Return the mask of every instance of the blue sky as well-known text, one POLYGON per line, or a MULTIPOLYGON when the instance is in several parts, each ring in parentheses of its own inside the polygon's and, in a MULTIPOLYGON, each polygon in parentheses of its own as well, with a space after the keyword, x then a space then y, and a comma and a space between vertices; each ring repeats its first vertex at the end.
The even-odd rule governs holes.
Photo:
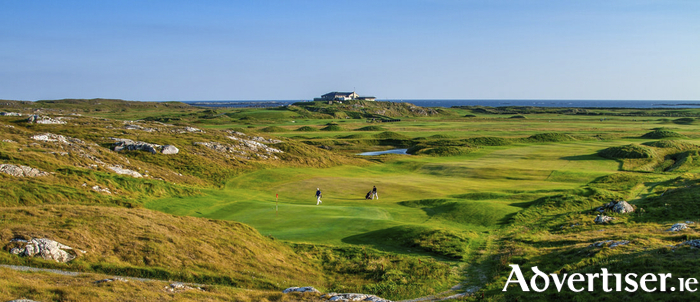
POLYGON ((397 0, 307 1, 303 0, 199 1, 31 1, 0 0, 0 99, 118 98, 132 100, 203 100, 310 99, 330 91, 351 91, 384 99, 558 99, 700 100, 700 1, 610 1, 397 0))

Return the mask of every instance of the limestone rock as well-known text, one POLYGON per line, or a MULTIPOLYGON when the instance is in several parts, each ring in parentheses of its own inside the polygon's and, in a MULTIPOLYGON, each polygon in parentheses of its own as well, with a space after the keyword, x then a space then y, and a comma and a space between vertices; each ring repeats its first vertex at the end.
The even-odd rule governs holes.
POLYGON ((604 215, 599 215, 595 218, 594 222, 600 224, 608 223, 609 222, 613 220, 615 218, 604 215))
POLYGON ((291 287, 284 290, 283 293, 288 294, 286 293, 297 292, 309 292, 320 293, 318 290, 313 287, 309 286, 305 287, 291 287))
POLYGON ((3 116, 22 116, 22 114, 21 113, 13 112, 0 112, 0 115, 3 116))
POLYGON ((99 284, 103 283, 107 283, 117 281, 124 282, 128 282, 128 279, 123 278, 119 277, 112 277, 114 278, 110 278, 94 281, 94 283, 99 284))
POLYGON ((233 156, 240 159, 244 159, 249 160, 251 159, 246 152, 237 147, 230 144, 224 144, 216 142, 194 142, 194 145, 204 146, 217 152, 224 153, 229 153, 234 154, 233 156))
POLYGON ((116 141, 113 145, 113 150, 117 152, 124 150, 124 149, 134 151, 134 150, 152 152, 150 153, 156 154, 162 147, 161 145, 149 143, 138 141, 134 141, 130 139, 116 138, 111 138, 116 141))
POLYGON ((240 138, 233 136, 228 136, 227 138, 237 141, 241 142, 249 149, 254 152, 264 151, 268 154, 275 153, 282 153, 284 152, 275 148, 268 147, 268 146, 264 144, 254 140, 249 140, 240 138))
POLYGON ((75 144, 85 144, 85 142, 79 139, 51 133, 44 133, 42 134, 38 134, 31 137, 33 139, 38 141, 49 142, 58 142, 64 144, 70 145, 75 144))
POLYGON ((188 126, 187 128, 186 126, 184 130, 187 132, 194 133, 206 133, 202 130, 197 128, 191 127, 188 126))
POLYGON ((17 177, 32 177, 45 176, 49 174, 49 173, 30 167, 21 165, 5 164, 0 164, 0 172, 8 174, 17 177))
POLYGON ((172 145, 165 145, 160 153, 168 155, 169 154, 177 154, 179 151, 180 150, 176 147, 172 145))
POLYGON ((392 301, 378 297, 374 295, 354 293, 344 293, 340 294, 336 293, 329 293, 322 296, 322 298, 325 298, 329 301, 359 301, 382 302, 390 302, 392 301))
POLYGON ((673 232, 680 231, 686 229, 687 229, 687 224, 683 223, 676 223, 669 229, 666 231, 673 232))
POLYGON ((32 115, 27 120, 28 123, 45 124, 66 124, 66 122, 62 121, 60 117, 55 119, 46 116, 32 115))
POLYGON ((126 124, 124 128, 128 130, 143 130, 141 131, 151 132, 156 131, 156 129, 144 127, 139 125, 133 124, 126 124))
POLYGON ((17 299, 8 301, 9 302, 38 302, 38 301, 27 299, 17 299))
POLYGON ((700 248, 700 239, 694 239, 696 240, 692 240, 684 242, 683 244, 688 244, 696 248, 700 248))
POLYGON ((103 188, 98 185, 96 185, 92 187, 92 190, 102 193, 111 194, 111 190, 110 192, 109 188, 103 188))
POLYGON ((141 173, 132 170, 126 169, 116 166, 110 166, 106 167, 118 174, 122 175, 126 175, 131 176, 136 178, 140 178, 144 176, 140 174, 141 173))
POLYGON ((179 282, 174 282, 165 287, 164 290, 170 292, 179 292, 183 291, 196 289, 197 290, 202 290, 202 288, 198 287, 192 287, 187 285, 187 284, 179 282))
POLYGON ((625 201, 618 201, 612 208, 612 210, 617 213, 629 213, 634 212, 634 208, 630 204, 625 201))
MULTIPOLYGON (((65 263, 75 259, 75 256, 65 251, 68 250, 72 250, 72 248, 52 240, 46 238, 34 239, 26 241, 26 246, 23 248, 12 248, 11 253, 26 257, 39 256, 46 260, 56 260, 54 261, 65 263)), ((25 243, 25 240, 12 240, 15 242, 20 242, 25 243)))
POLYGON ((630 243, 630 241, 626 240, 615 241, 611 240, 604 240, 606 241, 601 241, 593 243, 594 244, 589 245, 589 247, 602 247, 606 246, 610 248, 614 248, 618 246, 625 245, 630 243))

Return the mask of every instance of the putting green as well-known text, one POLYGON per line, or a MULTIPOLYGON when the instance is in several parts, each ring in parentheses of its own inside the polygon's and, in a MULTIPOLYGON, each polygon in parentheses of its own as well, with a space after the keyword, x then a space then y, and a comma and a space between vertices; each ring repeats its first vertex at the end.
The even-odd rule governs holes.
POLYGON ((520 192, 541 192, 576 188, 598 177, 615 172, 619 166, 616 162, 603 159, 595 155, 597 151, 609 146, 609 142, 571 142, 571 143, 516 145, 505 147, 487 147, 466 156, 456 157, 401 157, 383 164, 376 164, 364 167, 344 166, 329 168, 284 168, 261 170, 239 176, 230 180, 223 190, 208 190, 202 195, 183 198, 167 198, 151 201, 146 207, 178 215, 188 215, 238 221, 249 224, 264 234, 291 241, 336 244, 343 244, 344 238, 403 225, 416 225, 460 231, 483 231, 496 228, 507 221, 507 217, 523 208, 517 205, 523 201, 508 198, 509 194, 520 192), (433 209, 406 207, 399 202, 424 199, 448 199, 453 205, 447 207, 433 209), (454 197, 477 192, 501 193, 485 200, 473 201, 454 197), (364 196, 375 184, 378 189, 380 200, 365 200, 364 196), (315 196, 316 188, 322 188, 323 203, 317 206, 315 196), (279 193, 279 204, 275 203, 275 195, 279 193))

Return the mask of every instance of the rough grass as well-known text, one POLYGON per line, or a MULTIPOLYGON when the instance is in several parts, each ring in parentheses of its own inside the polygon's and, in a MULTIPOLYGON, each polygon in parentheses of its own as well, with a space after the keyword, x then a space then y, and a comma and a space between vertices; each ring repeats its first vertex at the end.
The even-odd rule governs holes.
POLYGON ((189 290, 170 293, 164 290, 172 282, 162 281, 143 281, 131 279, 126 282, 119 281, 96 284, 95 281, 114 277, 109 275, 90 273, 86 273, 75 276, 65 276, 57 274, 39 272, 20 272, 0 267, 0 272, 3 276, 0 280, 0 300, 7 301, 23 298, 38 301, 145 301, 239 301, 246 302, 269 301, 326 301, 317 294, 284 294, 278 291, 249 290, 224 286, 206 286, 201 290, 189 290))
POLYGON ((356 131, 386 131, 386 128, 379 126, 374 125, 372 126, 367 126, 360 128, 354 130, 356 131))
POLYGON ((696 118, 691 118, 687 117, 689 118, 682 118, 674 119, 672 122, 676 124, 680 124, 684 125, 691 124, 695 122, 696 122, 696 118))
POLYGON ((685 136, 673 131, 669 130, 655 130, 651 132, 649 132, 641 136, 643 138, 655 139, 672 138, 681 138, 685 137, 685 136))
POLYGON ((604 157, 615 159, 628 159, 649 158, 653 158, 657 155, 653 149, 644 146, 633 144, 628 145, 612 147, 601 150, 598 154, 604 157))
POLYGON ((410 139, 408 136, 404 135, 394 132, 388 131, 386 131, 373 135, 373 137, 380 139, 402 140, 406 140, 410 139))
POLYGON ((531 142, 562 142, 571 141, 575 140, 575 138, 568 134, 560 133, 539 133, 541 134, 536 134, 531 136, 526 139, 526 141, 531 142))
POLYGON ((342 127, 338 125, 334 124, 330 125, 327 125, 326 127, 319 129, 322 131, 344 131, 346 130, 342 127))
POLYGON ((306 132, 318 131, 319 129, 314 127, 308 126, 302 126, 295 130, 295 131, 306 132))
POLYGON ((269 132, 267 133, 274 132, 284 132, 289 131, 286 129, 281 127, 275 126, 268 126, 270 127, 266 127, 259 130, 262 132, 269 132))
POLYGON ((190 217, 179 217, 144 209, 127 209, 113 207, 73 206, 12 207, 3 209, 4 221, 0 239, 6 252, 9 247, 8 242, 14 238, 49 238, 87 252, 68 264, 59 264, 34 258, 28 259, 0 252, 0 263, 59 268, 63 269, 179 281, 265 289, 279 289, 299 283, 323 285, 323 278, 317 269, 309 265, 286 246, 263 236, 249 226, 235 222, 221 221, 190 217))
POLYGON ((656 141, 646 142, 641 145, 659 148, 673 148, 681 150, 684 150, 700 148, 700 146, 699 146, 689 143, 677 140, 660 140, 656 141))
POLYGON ((317 261, 331 278, 329 290, 335 292, 357 292, 373 294, 388 299, 396 300, 435 294, 448 288, 456 281, 457 277, 450 265, 429 259, 423 259, 390 253, 380 252, 366 247, 339 247, 303 244, 293 244, 294 249, 301 255, 312 261, 317 261))
POLYGON ((439 156, 454 156, 465 155, 470 153, 477 149, 468 147, 446 146, 440 146, 442 147, 426 148, 416 151, 410 154, 418 155, 439 156))
POLYGON ((470 138, 463 140, 469 144, 471 144, 479 146, 504 146, 512 144, 512 142, 510 139, 498 137, 473 137, 475 138, 470 138))

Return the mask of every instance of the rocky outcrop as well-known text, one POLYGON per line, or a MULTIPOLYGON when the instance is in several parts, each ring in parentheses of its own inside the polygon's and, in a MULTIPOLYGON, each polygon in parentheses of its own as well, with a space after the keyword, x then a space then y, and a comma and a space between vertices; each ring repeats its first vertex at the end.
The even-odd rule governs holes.
POLYGON ((194 145, 199 146, 203 146, 213 150, 217 152, 226 154, 231 153, 235 157, 248 160, 252 158, 248 156, 247 157, 247 153, 234 146, 230 144, 224 144, 216 142, 194 142, 194 145))
POLYGON ((193 287, 181 282, 175 282, 165 286, 164 290, 168 292, 179 292, 189 290, 202 290, 202 288, 200 287, 193 287))
POLYGON ((96 185, 92 187, 92 191, 93 190, 100 193, 111 194, 111 191, 107 188, 100 187, 99 185, 96 185))
POLYGON ((627 202, 623 200, 624 201, 612 201, 600 207, 596 208, 596 211, 603 213, 607 210, 610 210, 617 213, 631 213, 635 211, 633 206, 631 205, 627 202))
POLYGON ((22 116, 22 114, 21 113, 13 112, 0 112, 0 116, 22 116))
MULTIPOLYGON (((327 301, 359 301, 382 302, 393 302, 373 295, 356 293, 328 293, 321 296, 321 298, 327 299, 327 301)), ((286 294, 295 292, 304 293, 320 293, 318 290, 310 286, 305 287, 291 287, 284 290, 283 293, 286 294)))
POLYGON ((613 211, 617 213, 630 213, 634 212, 634 208, 630 204, 625 201, 618 201, 612 208, 613 211))
POLYGON ((191 127, 190 128, 189 126, 184 128, 184 131, 181 131, 181 133, 204 133, 206 132, 202 130, 197 128, 191 127))
POLYGON ((696 239, 694 240, 690 240, 683 243, 683 244, 687 244, 693 246, 691 247, 700 248, 700 239, 696 239))
POLYGON ((139 130, 149 132, 153 132, 157 129, 144 127, 136 124, 126 124, 124 127, 125 129, 130 130, 139 130))
POLYGON ((267 158, 265 155, 261 156, 261 153, 265 153, 267 155, 272 155, 275 153, 284 153, 281 150, 267 146, 259 141, 264 141, 269 143, 282 142, 275 140, 268 140, 261 137, 256 137, 250 140, 233 136, 228 136, 229 139, 239 142, 239 146, 252 152, 256 153, 256 155, 260 157, 267 158))
MULTIPOLYGON (((255 157, 263 159, 280 159, 275 154, 284 152, 278 149, 267 146, 262 142, 269 143, 278 143, 282 141, 276 140, 266 139, 262 137, 252 137, 251 139, 235 136, 228 136, 226 137, 236 142, 232 144, 228 144, 216 142, 196 142, 193 144, 197 145, 204 146, 220 153, 231 153, 236 157, 242 159, 250 159, 255 157)), ((240 136, 248 137, 240 132, 231 131, 229 132, 240 136)))
POLYGON ((164 146, 156 144, 139 141, 135 141, 130 139, 118 138, 110 138, 116 141, 113 145, 113 151, 119 152, 124 150, 137 151, 144 151, 149 152, 153 154, 159 153, 166 154, 176 154, 180 151, 178 148, 172 145, 168 145, 164 146))
POLYGON ((600 224, 602 224, 607 223, 615 219, 615 218, 604 215, 599 215, 595 218, 594 222, 600 224))
POLYGON ((666 230, 670 232, 675 232, 687 229, 687 224, 685 223, 676 223, 670 229, 666 230))
POLYGON ((135 141, 130 139, 116 138, 110 138, 116 141, 113 145, 113 150, 117 152, 124 150, 136 151, 134 150, 152 152, 150 153, 156 154, 162 147, 161 145, 148 143, 139 141, 135 141))
POLYGON ((21 165, 5 164, 0 164, 0 172, 8 174, 17 177, 36 177, 48 175, 49 173, 30 167, 21 165))
POLYGON ((27 120, 28 123, 45 124, 66 124, 66 122, 62 120, 62 118, 61 117, 54 119, 46 116, 32 115, 27 120))
POLYGON ((75 144, 81 144, 81 145, 85 144, 85 142, 79 139, 51 133, 45 133, 41 134, 38 134, 31 137, 33 139, 38 141, 47 142, 58 142, 64 144, 70 145, 75 144))
POLYGON ((97 284, 113 282, 117 281, 124 282, 128 282, 129 280, 124 278, 118 277, 115 277, 111 278, 104 279, 98 280, 93 282, 97 284))
POLYGON ((172 145, 165 145, 160 153, 168 155, 171 154, 177 154, 179 153, 179 149, 176 147, 172 145))
POLYGON ((131 176, 136 178, 140 178, 144 176, 138 172, 132 170, 121 168, 123 167, 115 166, 107 166, 107 168, 113 171, 118 174, 122 175, 126 175, 131 176))
POLYGON ((66 250, 72 250, 72 248, 52 240, 45 238, 37 239, 35 238, 28 241, 20 239, 13 239, 11 242, 23 244, 27 243, 23 248, 17 247, 11 249, 9 253, 25 257, 29 257, 38 256, 46 260, 53 260, 64 263, 68 262, 76 258, 75 256, 67 252, 66 250))
POLYGON ((365 294, 351 293, 344 293, 340 294, 336 293, 329 293, 321 296, 323 298, 328 299, 328 301, 357 301, 380 302, 392 302, 392 301, 381 298, 374 295, 365 294))
POLYGON ((610 248, 614 248, 618 246, 625 245, 630 243, 630 241, 626 240, 615 241, 611 240, 604 240, 606 241, 601 241, 593 243, 594 244, 589 245, 589 247, 602 247, 606 246, 610 248))
POLYGON ((309 286, 305 287, 291 287, 284 290, 283 293, 288 294, 286 293, 296 292, 300 292, 304 293, 305 292, 309 292, 320 293, 320 291, 319 291, 313 287, 309 286))

